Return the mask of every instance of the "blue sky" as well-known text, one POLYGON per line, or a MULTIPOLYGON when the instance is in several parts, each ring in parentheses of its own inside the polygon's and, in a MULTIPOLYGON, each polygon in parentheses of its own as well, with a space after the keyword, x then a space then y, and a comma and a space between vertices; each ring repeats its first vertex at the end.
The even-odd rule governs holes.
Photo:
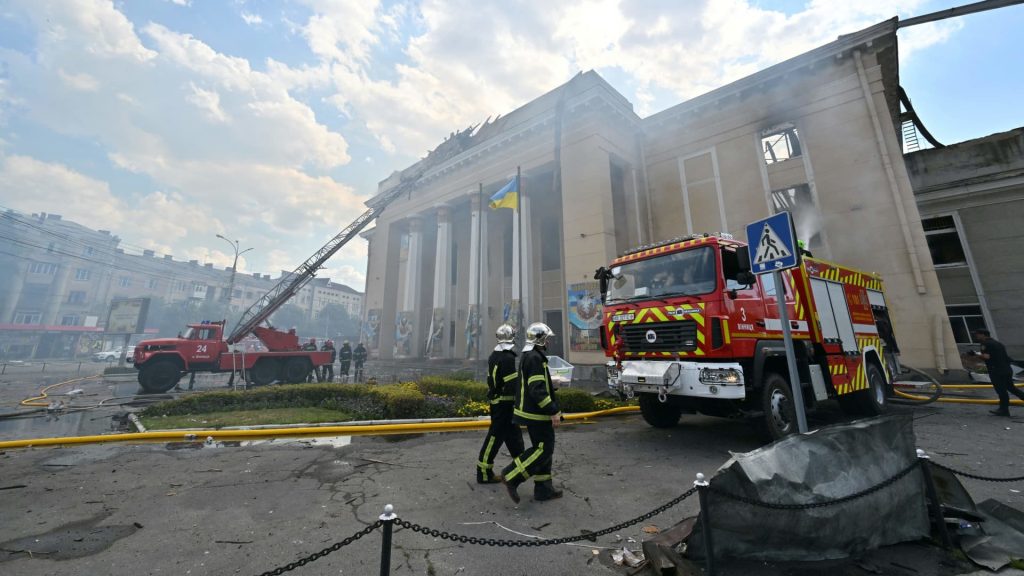
MULTIPOLYGON (((241 270, 273 273, 296 266, 360 213, 379 180, 415 161, 452 131, 511 110, 557 86, 580 70, 596 69, 645 116, 891 16, 909 17, 959 5, 954 2, 924 0, 775 2, 748 0, 541 1, 427 0, 130 0, 12 0, 0 3, 0 208, 60 214, 93 228, 114 230, 132 252, 145 248, 223 266, 231 263, 230 249, 215 234, 236 238, 254 250, 243 257, 241 270)), ((900 31, 901 81, 926 125, 941 142, 952 143, 1024 125, 1019 99, 1024 87, 1018 34, 1024 29, 1024 7, 1016 6, 900 31)), ((366 244, 359 240, 338 253, 323 274, 363 289, 366 244)))

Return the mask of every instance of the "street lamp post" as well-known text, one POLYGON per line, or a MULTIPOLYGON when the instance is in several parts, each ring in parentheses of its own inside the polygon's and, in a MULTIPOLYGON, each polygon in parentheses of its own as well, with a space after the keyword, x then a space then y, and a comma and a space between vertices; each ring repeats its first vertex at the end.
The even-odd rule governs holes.
POLYGON ((226 316, 230 307, 233 296, 233 291, 237 266, 238 257, 248 251, 253 250, 251 247, 241 251, 239 251, 239 240, 231 240, 220 234, 216 234, 216 237, 228 242, 232 247, 234 254, 233 264, 231 268, 231 274, 227 291, 227 296, 225 299, 225 316, 226 316))

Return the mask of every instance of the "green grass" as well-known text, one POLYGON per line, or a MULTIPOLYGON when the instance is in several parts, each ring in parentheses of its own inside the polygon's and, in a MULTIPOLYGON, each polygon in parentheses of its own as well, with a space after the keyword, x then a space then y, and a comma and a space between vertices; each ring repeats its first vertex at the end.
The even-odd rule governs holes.
POLYGON ((311 407, 302 408, 277 408, 205 413, 191 415, 157 416, 143 416, 141 420, 146 429, 215 428, 234 426, 336 422, 341 422, 353 419, 348 414, 335 410, 311 407))

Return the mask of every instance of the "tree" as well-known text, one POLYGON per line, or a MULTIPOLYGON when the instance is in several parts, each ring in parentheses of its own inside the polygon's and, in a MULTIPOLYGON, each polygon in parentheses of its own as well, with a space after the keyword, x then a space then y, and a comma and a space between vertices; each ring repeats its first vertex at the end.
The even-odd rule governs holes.
POLYGON ((318 315, 316 323, 318 327, 313 332, 329 338, 340 340, 348 339, 354 341, 359 339, 359 320, 350 314, 345 306, 335 303, 331 303, 324 306, 318 315))

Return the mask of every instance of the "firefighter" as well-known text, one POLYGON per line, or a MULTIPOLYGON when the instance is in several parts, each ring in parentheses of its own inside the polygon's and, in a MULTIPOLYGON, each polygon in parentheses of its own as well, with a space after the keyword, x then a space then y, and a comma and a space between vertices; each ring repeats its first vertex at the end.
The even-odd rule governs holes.
POLYGON ((321 381, 332 382, 334 381, 334 364, 337 354, 333 341, 329 339, 325 341, 320 351, 330 351, 330 363, 326 364, 321 367, 321 381))
POLYGON ((520 362, 519 380, 514 399, 514 415, 516 421, 525 424, 531 441, 531 447, 517 457, 503 470, 502 479, 512 500, 519 504, 518 486, 530 478, 534 479, 534 500, 542 501, 560 498, 564 493, 554 488, 552 482, 552 467, 555 437, 554 428, 560 424, 562 417, 549 373, 545 351, 548 340, 555 335, 545 323, 533 323, 526 330, 526 342, 520 362))
POLYGON ((991 410, 990 414, 996 416, 1009 417, 1009 393, 1024 401, 1024 393, 1015 386, 1013 379, 1013 367, 1010 359, 1003 344, 991 337, 991 333, 985 329, 978 329, 974 331, 974 336, 981 346, 980 352, 972 350, 971 355, 979 356, 985 360, 990 380, 999 398, 999 405, 997 409, 991 410))
POLYGON ((491 422, 479 454, 476 473, 476 482, 482 484, 500 483, 500 478, 493 473, 493 465, 496 454, 504 443, 513 458, 517 457, 524 451, 524 444, 520 428, 513 420, 513 401, 518 378, 516 367, 516 354, 514 350, 515 328, 508 324, 502 324, 496 331, 497 344, 488 360, 488 375, 487 380, 491 422))
POLYGON ((342 345, 342 346, 338 351, 338 359, 340 363, 340 369, 339 374, 343 382, 347 382, 352 358, 352 350, 349 341, 345 340, 342 345))
MULTIPOLYGON (((318 349, 315 338, 310 338, 307 343, 302 346, 302 351, 317 351, 318 349)), ((306 383, 313 382, 314 376, 315 376, 318 382, 320 379, 320 375, 319 371, 315 368, 307 374, 306 383)))
POLYGON ((363 375, 363 365, 367 357, 367 351, 363 343, 361 341, 352 353, 352 358, 354 366, 354 377, 355 381, 362 381, 363 375))

